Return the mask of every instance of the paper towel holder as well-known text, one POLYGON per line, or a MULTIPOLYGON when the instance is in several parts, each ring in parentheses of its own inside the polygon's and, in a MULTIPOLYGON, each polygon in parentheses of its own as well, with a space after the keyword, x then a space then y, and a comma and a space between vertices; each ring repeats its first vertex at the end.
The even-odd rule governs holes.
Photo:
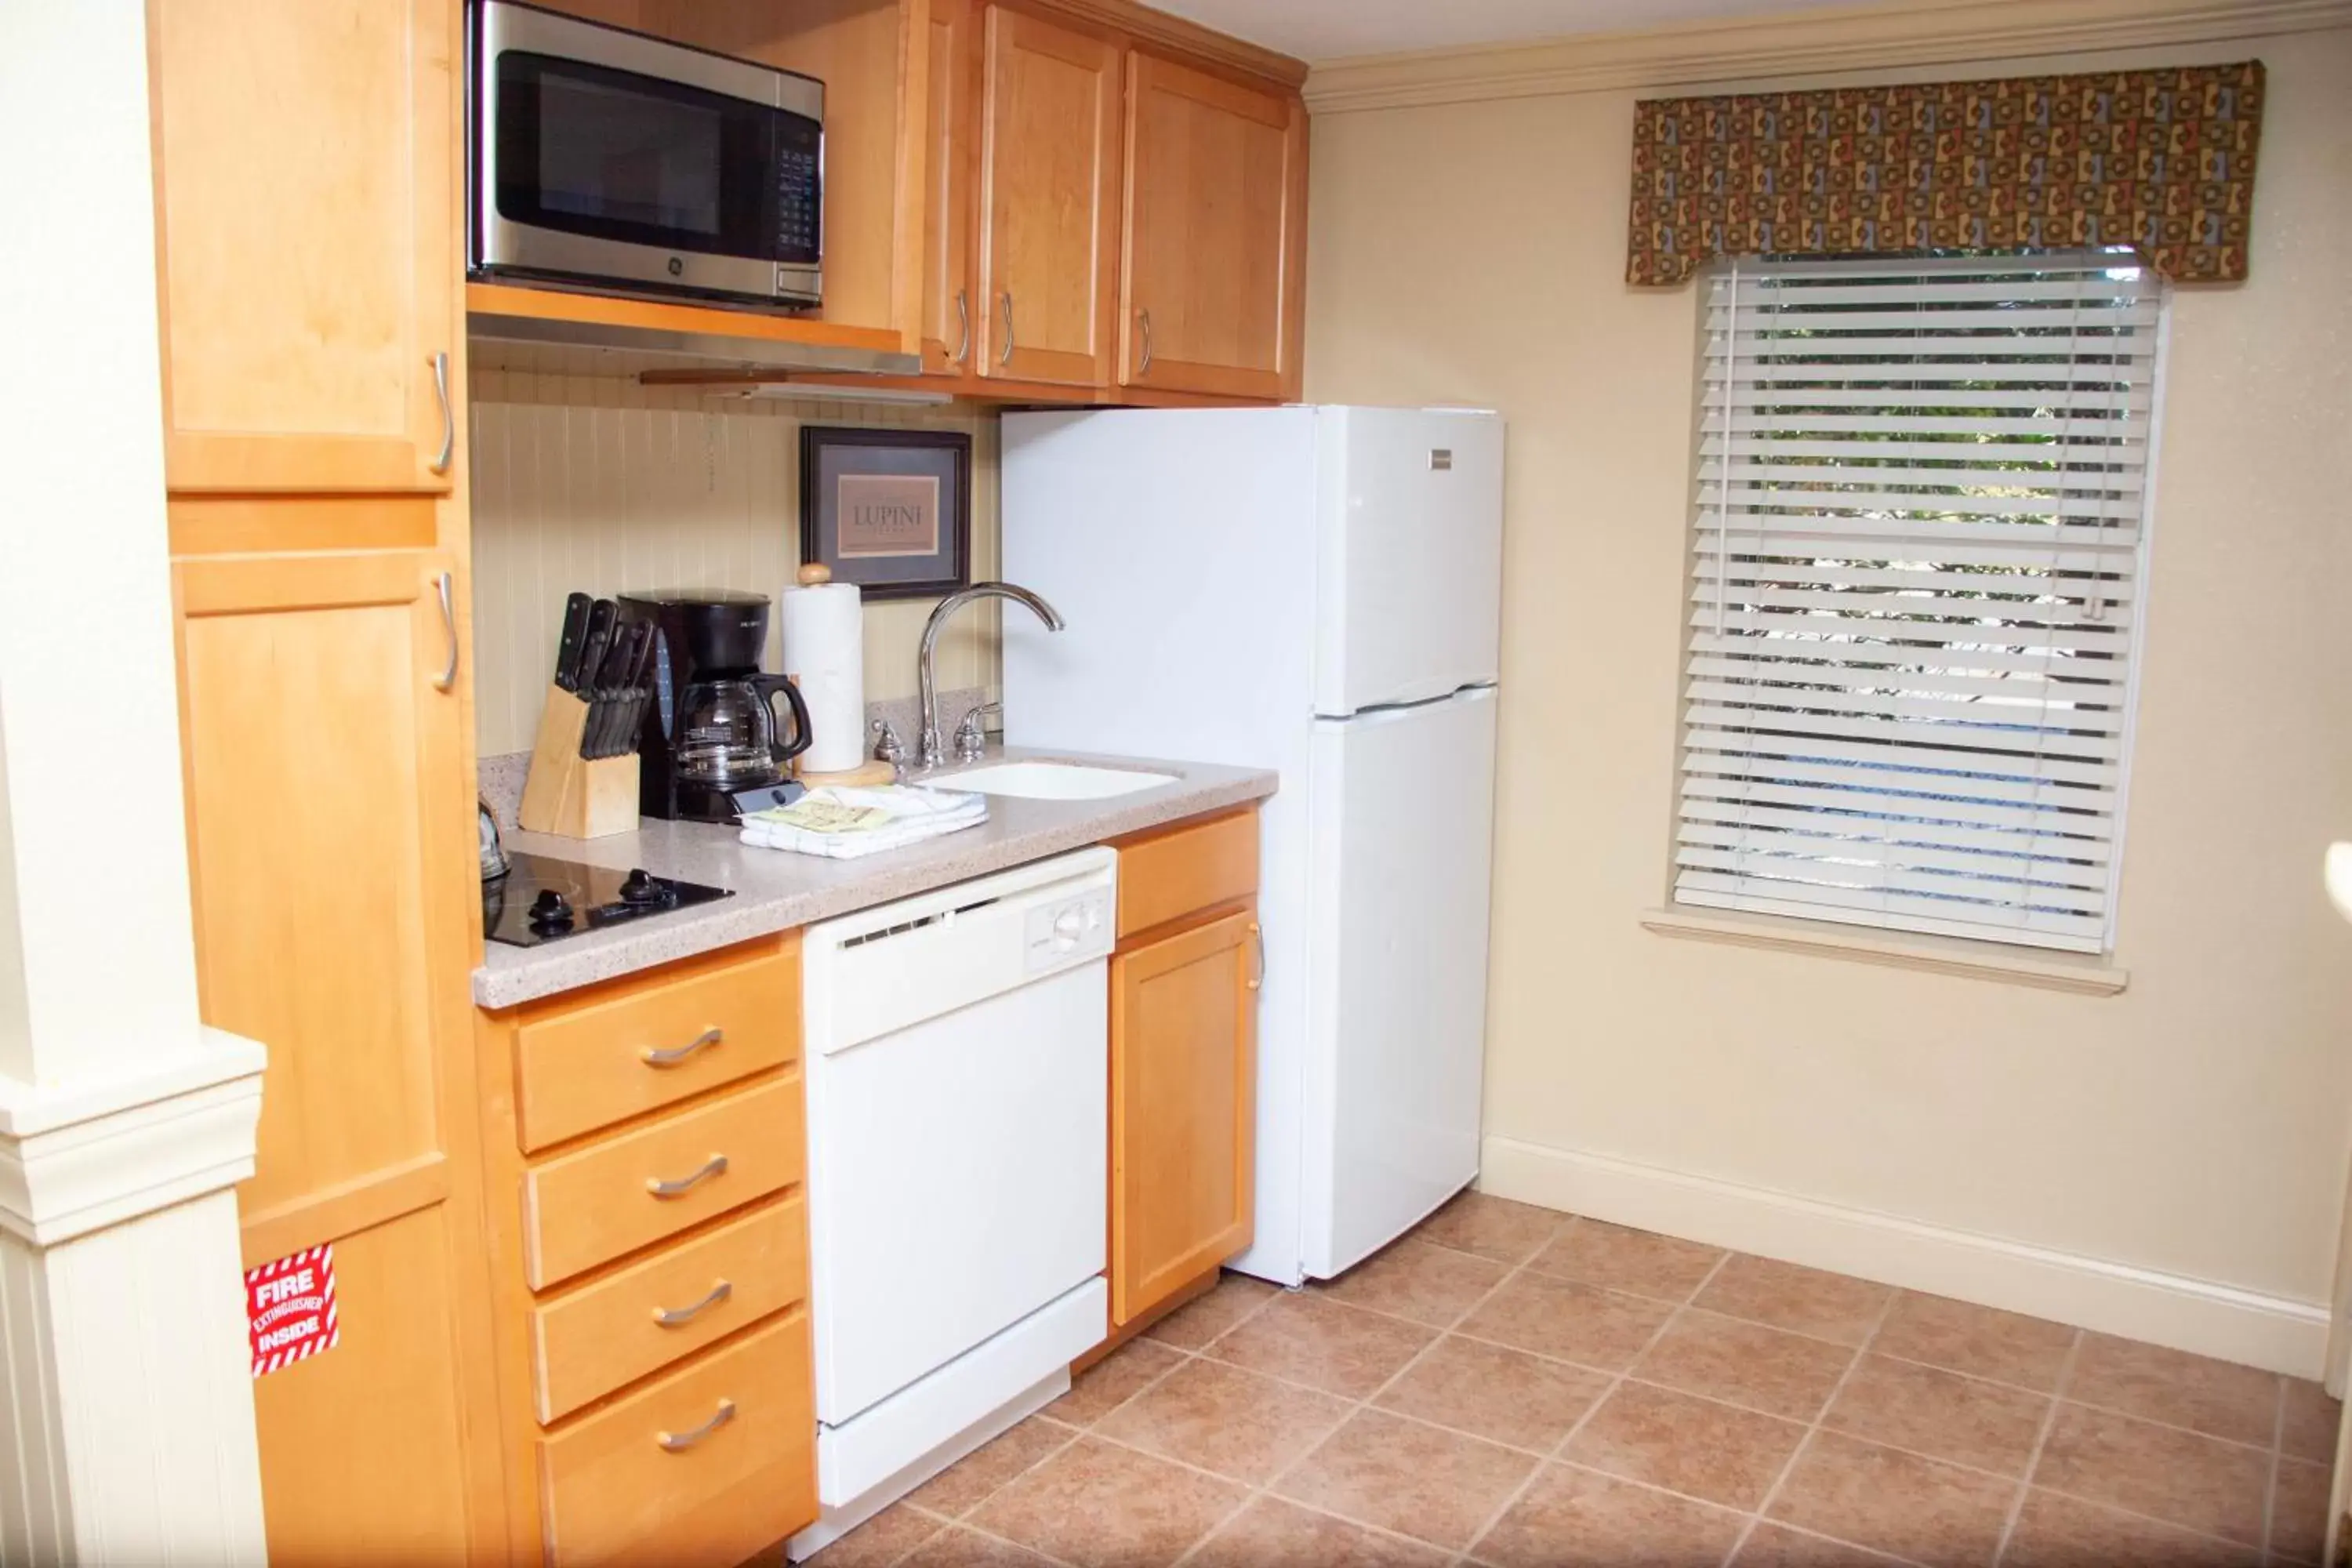
MULTIPOLYGON (((833 773, 818 773, 805 770, 796 759, 793 765, 793 776, 807 787, 867 787, 895 783, 897 769, 890 762, 869 760, 854 769, 833 773)), ((797 585, 804 588, 826 585, 834 580, 831 569, 821 562, 811 562, 800 566, 796 574, 797 585)))

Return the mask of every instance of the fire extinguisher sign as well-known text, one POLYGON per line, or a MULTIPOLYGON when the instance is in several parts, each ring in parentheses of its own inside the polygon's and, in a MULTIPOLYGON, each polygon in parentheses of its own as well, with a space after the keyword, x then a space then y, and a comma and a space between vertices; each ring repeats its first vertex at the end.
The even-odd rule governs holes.
POLYGON ((323 1245, 300 1251, 247 1272, 245 1276, 253 1375, 256 1379, 335 1347, 340 1332, 331 1247, 323 1245))

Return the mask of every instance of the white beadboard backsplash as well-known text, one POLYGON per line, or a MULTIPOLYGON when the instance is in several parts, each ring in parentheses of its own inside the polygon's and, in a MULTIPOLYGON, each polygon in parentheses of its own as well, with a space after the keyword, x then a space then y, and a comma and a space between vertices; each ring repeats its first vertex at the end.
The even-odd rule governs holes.
MULTIPOLYGON (((776 595, 794 582, 799 560, 799 430, 805 424, 958 430, 972 436, 971 554, 974 581, 998 574, 998 419, 979 405, 913 407, 827 400, 708 396, 611 377, 481 368, 472 377, 472 530, 478 752, 484 757, 530 750, 550 680, 564 596, 572 589, 599 595, 658 587, 723 587, 776 595)), ((864 613, 866 690, 868 702, 914 694, 919 633, 936 600, 868 601, 864 613)), ((968 607, 942 637, 938 655, 940 687, 1001 692, 998 605, 992 601, 968 607)), ((767 667, 781 667, 779 617, 772 616, 767 667)))

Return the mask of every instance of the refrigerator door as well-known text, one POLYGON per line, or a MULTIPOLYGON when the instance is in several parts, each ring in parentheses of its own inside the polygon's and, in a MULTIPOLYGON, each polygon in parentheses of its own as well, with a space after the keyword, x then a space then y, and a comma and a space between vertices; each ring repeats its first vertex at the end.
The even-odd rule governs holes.
POLYGON ((1423 701, 1498 678, 1499 584, 1501 564, 1503 422, 1495 413, 1335 407, 1318 408, 1317 626, 1315 712, 1341 717, 1374 707, 1423 701))
POLYGON ((1483 687, 1429 703, 1316 723, 1311 763, 1308 1017, 1301 1202, 1306 1272, 1334 1276, 1401 1235, 1475 1176, 1479 1158, 1496 692, 1483 687))

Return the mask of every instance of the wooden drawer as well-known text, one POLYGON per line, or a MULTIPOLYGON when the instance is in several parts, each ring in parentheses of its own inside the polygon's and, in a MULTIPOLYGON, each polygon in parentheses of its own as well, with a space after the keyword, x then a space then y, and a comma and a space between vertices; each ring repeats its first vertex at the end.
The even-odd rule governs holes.
POLYGON ((547 1561, 562 1568, 596 1563, 739 1564, 816 1519, 812 1357, 806 1310, 796 1309, 708 1358, 537 1442, 547 1561))
POLYGON ((797 934, 784 951, 718 966, 698 966, 666 978, 614 989, 604 998, 530 1017, 516 1029, 518 1139, 523 1151, 530 1152, 683 1100, 712 1088, 797 1059, 800 1038, 797 934))
POLYGON ((736 1331, 807 1299, 808 1273, 805 1204, 796 1196, 696 1237, 531 1311, 537 1418, 546 1424, 736 1331))
POLYGON ((541 1289, 803 1180, 805 1164, 803 1086, 798 1074, 731 1096, 538 1165, 524 1174, 525 1273, 533 1289, 541 1289))
POLYGON ((1122 939, 1197 910, 1255 895, 1258 879, 1259 824, 1255 809, 1245 809, 1201 821, 1185 823, 1118 842, 1118 937, 1122 939))

